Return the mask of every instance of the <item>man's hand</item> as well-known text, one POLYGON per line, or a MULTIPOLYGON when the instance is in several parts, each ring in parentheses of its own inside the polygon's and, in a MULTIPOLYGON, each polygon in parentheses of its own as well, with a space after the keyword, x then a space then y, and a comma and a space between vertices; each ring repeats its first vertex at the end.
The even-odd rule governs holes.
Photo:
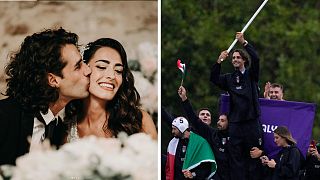
POLYGON ((228 53, 226 49, 225 51, 222 51, 217 61, 218 64, 219 62, 219 64, 228 57, 228 53))
POLYGON ((185 178, 188 178, 192 179, 193 177, 192 173, 188 170, 182 170, 183 174, 184 174, 185 178))
POLYGON ((245 41, 243 33, 239 32, 237 32, 236 35, 236 39, 238 39, 238 41, 242 44, 246 43, 245 42, 245 41))
POLYGON ((186 89, 182 86, 180 86, 178 90, 178 93, 182 101, 183 101, 187 100, 187 95, 186 97, 187 92, 186 94, 186 89))
POLYGON ((256 147, 253 147, 250 152, 251 159, 252 158, 259 158, 262 154, 263 151, 256 147))
POLYGON ((320 155, 317 149, 318 148, 309 147, 308 150, 308 154, 314 156, 320 161, 320 155))
POLYGON ((264 98, 269 99, 270 99, 269 93, 271 85, 270 81, 269 83, 268 81, 265 85, 264 90, 264 98))

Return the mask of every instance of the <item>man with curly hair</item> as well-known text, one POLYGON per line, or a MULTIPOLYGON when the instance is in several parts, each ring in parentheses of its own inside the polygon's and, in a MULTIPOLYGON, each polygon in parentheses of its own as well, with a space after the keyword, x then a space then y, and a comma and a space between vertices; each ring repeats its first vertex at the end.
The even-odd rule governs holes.
POLYGON ((230 96, 229 113, 228 122, 229 143, 228 151, 229 149, 230 177, 231 180, 260 180, 261 164, 259 158, 255 156, 251 157, 252 151, 258 150, 256 148, 262 149, 262 127, 260 123, 260 108, 258 96, 259 92, 258 84, 260 75, 259 57, 253 45, 247 42, 244 37, 243 33, 237 31, 236 38, 240 44, 241 43, 245 50, 241 49, 235 49, 232 53, 232 58, 231 62, 234 68, 234 72, 223 74, 221 73, 222 61, 226 59, 228 55, 228 51, 222 51, 218 59, 211 69, 210 81, 222 90, 227 91, 230 96))
POLYGON ((11 61, 6 68, 7 80, 7 89, 5 95, 9 97, 0 101, 0 164, 15 164, 16 158, 34 149, 46 139, 50 140, 52 145, 58 147, 63 143, 66 131, 62 122, 65 115, 65 107, 71 100, 76 99, 84 98, 88 96, 89 78, 91 71, 89 67, 84 63, 78 49, 78 36, 61 28, 53 30, 49 29, 26 37, 21 45, 20 50, 10 57, 11 61))

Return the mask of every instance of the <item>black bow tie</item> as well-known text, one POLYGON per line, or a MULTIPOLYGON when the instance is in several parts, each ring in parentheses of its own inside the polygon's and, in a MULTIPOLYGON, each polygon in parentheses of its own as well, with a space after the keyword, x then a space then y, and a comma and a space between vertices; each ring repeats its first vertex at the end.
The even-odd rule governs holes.
POLYGON ((59 117, 56 121, 52 121, 49 123, 48 127, 48 133, 48 137, 52 145, 55 145, 57 149, 58 148, 62 145, 64 144, 64 138, 66 137, 67 131, 67 126, 63 123, 61 118, 59 117), (53 125, 50 124, 51 122, 53 125), (51 129, 49 129, 49 128, 53 128, 51 129), (58 125, 57 123, 58 120, 58 125), (51 137, 50 135, 51 132, 51 137))
POLYGON ((50 139, 52 138, 54 133, 54 129, 58 123, 58 119, 56 117, 55 119, 51 121, 48 125, 45 125, 45 136, 43 137, 50 139))

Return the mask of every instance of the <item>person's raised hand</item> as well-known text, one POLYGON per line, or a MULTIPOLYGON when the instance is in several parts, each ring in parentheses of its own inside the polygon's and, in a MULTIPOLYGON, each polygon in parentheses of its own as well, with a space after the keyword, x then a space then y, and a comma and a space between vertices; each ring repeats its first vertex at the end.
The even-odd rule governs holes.
POLYGON ((219 64, 223 61, 228 57, 228 53, 226 49, 224 52, 223 50, 219 56, 218 61, 217 59, 217 63, 219 63, 219 64))
POLYGON ((186 89, 182 86, 180 86, 178 90, 178 94, 183 102, 184 101, 187 99, 187 95, 185 94, 187 94, 186 89))
POLYGON ((270 81, 269 83, 268 81, 265 85, 264 90, 264 98, 270 99, 269 93, 271 85, 270 81))
POLYGON ((245 42, 244 36, 243 33, 239 32, 236 32, 236 39, 238 39, 238 41, 242 44, 246 43, 245 42))

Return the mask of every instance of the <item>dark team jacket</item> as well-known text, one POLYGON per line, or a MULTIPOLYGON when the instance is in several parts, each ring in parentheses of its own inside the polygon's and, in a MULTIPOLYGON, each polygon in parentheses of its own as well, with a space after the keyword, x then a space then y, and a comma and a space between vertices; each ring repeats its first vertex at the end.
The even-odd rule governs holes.
POLYGON ((229 139, 228 135, 227 130, 222 131, 214 128, 202 122, 194 111, 191 104, 189 100, 187 99, 187 100, 182 102, 182 105, 185 112, 191 125, 196 131, 201 136, 208 141, 214 153, 217 163, 217 171, 214 177, 216 179, 226 180, 230 179, 229 173, 230 174, 228 159, 228 151, 229 139))
POLYGON ((299 180, 299 172, 301 165, 301 161, 302 155, 299 149, 294 145, 286 147, 285 147, 281 149, 276 160, 276 164, 275 168, 273 172, 273 180, 299 180))
POLYGON ((305 170, 306 168, 305 174, 305 178, 303 179, 308 180, 318 180, 320 176, 320 162, 317 158, 317 157, 310 155, 309 157, 308 155, 305 163, 305 170))
POLYGON ((246 69, 244 75, 238 70, 236 70, 232 73, 220 74, 221 70, 221 64, 217 63, 212 66, 210 80, 213 84, 228 92, 230 96, 229 123, 242 122, 250 120, 254 120, 258 118, 260 114, 260 109, 258 97, 259 93, 258 91, 259 71, 259 58, 254 48, 251 44, 246 44, 245 48, 249 55, 251 59, 251 63, 250 68, 246 69))

